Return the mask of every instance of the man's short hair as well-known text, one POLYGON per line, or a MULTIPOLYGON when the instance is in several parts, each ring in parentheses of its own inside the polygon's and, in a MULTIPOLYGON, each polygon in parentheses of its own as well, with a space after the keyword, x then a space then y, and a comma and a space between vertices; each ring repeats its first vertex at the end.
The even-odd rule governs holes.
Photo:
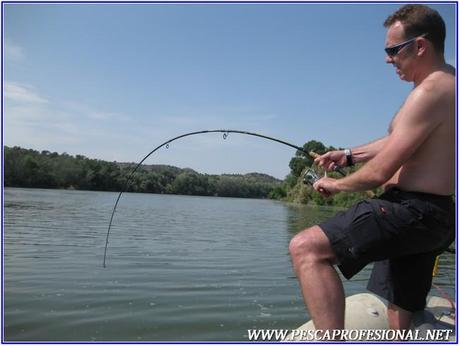
POLYGON ((444 44, 446 33, 445 24, 439 13, 435 10, 423 5, 411 5, 413 4, 403 6, 394 13, 388 17, 384 23, 384 27, 388 28, 399 20, 403 25, 405 32, 406 39, 410 39, 427 33, 426 38, 431 41, 436 51, 440 53, 444 53, 444 44))

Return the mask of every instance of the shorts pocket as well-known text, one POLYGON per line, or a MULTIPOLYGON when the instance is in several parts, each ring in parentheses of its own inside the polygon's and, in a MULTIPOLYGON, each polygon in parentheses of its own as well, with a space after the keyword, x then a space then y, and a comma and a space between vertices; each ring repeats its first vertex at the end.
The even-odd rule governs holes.
POLYGON ((350 226, 349 233, 352 245, 350 251, 355 258, 367 259, 371 261, 384 257, 387 246, 388 238, 386 232, 387 227, 383 227, 378 221, 379 216, 377 215, 373 205, 375 201, 367 201, 359 208, 359 212, 354 215, 353 221, 350 226))
POLYGON ((410 229, 411 230, 416 229, 421 227, 424 228, 423 223, 425 216, 424 212, 418 208, 411 208, 410 204, 405 201, 401 203, 395 203, 387 201, 379 201, 374 205, 377 221, 381 226, 381 227, 387 230, 389 236, 399 235, 410 229))

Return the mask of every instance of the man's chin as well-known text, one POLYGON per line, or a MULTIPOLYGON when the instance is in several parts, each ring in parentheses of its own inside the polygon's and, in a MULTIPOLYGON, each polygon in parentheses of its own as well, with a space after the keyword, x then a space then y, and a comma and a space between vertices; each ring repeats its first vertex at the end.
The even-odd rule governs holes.
POLYGON ((400 79, 400 80, 405 81, 411 82, 410 81, 407 75, 406 75, 402 73, 399 72, 397 73, 400 79))

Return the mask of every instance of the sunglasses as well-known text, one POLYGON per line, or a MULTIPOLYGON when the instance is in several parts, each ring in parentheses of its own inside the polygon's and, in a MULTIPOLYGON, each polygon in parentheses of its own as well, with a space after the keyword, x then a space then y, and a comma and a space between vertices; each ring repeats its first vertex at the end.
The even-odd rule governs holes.
POLYGON ((424 34, 422 35, 421 35, 403 42, 393 46, 388 47, 384 49, 386 53, 389 57, 393 57, 397 55, 403 48, 409 45, 413 42, 418 38, 420 37, 424 37, 428 34, 424 34))

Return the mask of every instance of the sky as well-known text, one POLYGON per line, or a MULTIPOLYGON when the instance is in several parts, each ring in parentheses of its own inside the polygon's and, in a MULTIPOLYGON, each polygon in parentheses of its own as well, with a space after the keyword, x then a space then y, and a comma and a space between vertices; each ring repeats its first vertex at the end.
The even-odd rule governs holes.
MULTIPOLYGON (((301 146, 310 139, 337 147, 353 147, 384 136, 392 119, 413 86, 400 80, 392 66, 385 63, 384 43, 386 31, 383 21, 402 4, 391 3, 354 4, 262 3, 161 4, 156 3, 130 4, 3 3, 3 145, 56 152, 118 162, 138 162, 155 147, 169 139, 188 132, 215 129, 232 129, 262 133, 301 146)), ((179 140, 148 158, 146 164, 168 164, 209 174, 262 172, 283 179, 289 172, 289 161, 295 154, 295 149, 254 137, 230 134, 225 141, 221 134, 205 134, 179 140)), ((445 20, 447 31, 445 56, 447 62, 456 65, 456 4, 431 4, 445 20)))

